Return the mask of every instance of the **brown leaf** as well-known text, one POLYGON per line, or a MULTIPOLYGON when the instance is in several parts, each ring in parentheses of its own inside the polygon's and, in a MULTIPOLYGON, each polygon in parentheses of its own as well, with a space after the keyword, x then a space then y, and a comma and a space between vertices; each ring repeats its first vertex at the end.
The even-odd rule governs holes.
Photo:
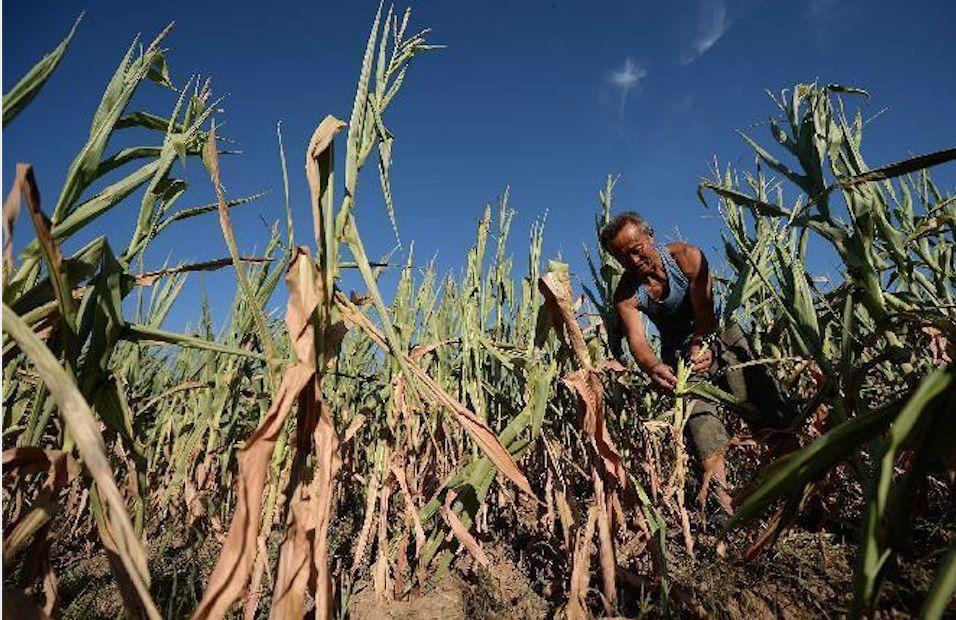
POLYGON ((567 610, 567 616, 569 620, 590 620, 591 616, 587 607, 586 598, 589 582, 590 568, 591 541, 594 536, 598 510, 596 506, 591 506, 585 525, 577 531, 574 553, 572 559, 572 572, 569 587, 567 610))
MULTIPOLYGON (((181 273, 203 271, 214 271, 224 267, 230 266, 234 263, 232 258, 228 257, 219 259, 197 263, 180 265, 175 267, 143 273, 135 277, 136 284, 140 286, 152 286, 157 281, 163 277, 174 274, 181 273)), ((244 263, 263 264, 270 263, 273 259, 264 257, 240 257, 240 262, 244 263)))
MULTIPOLYGON (((80 464, 69 454, 60 450, 46 450, 34 447, 18 447, 9 449, 3 452, 3 467, 5 476, 12 476, 19 479, 24 476, 45 471, 47 475, 42 487, 42 491, 22 518, 8 531, 3 540, 3 563, 10 563, 31 537, 38 532, 37 536, 42 536, 51 519, 59 510, 59 506, 55 499, 59 490, 74 480, 80 474, 80 464)), ((53 588, 55 591, 55 577, 53 577, 53 588)))
POLYGON ((397 593, 403 593, 406 587, 405 580, 405 575, 409 573, 410 567, 408 557, 409 532, 405 530, 402 535, 395 552, 396 558, 394 591, 397 593))
POLYGON ((574 523, 573 514, 565 493, 562 491, 555 491, 555 500, 562 529, 563 538, 568 552, 572 552, 570 540, 570 533, 574 523))
POLYGON ((611 615, 617 606, 616 577, 616 563, 613 537, 611 533, 611 521, 608 508, 608 498, 605 494, 603 482, 598 471, 592 467, 592 480, 595 491, 595 505, 597 509, 597 523, 599 543, 599 557, 601 565, 602 580, 603 602, 606 614, 611 615))
POLYGON ((271 532, 272 521, 268 523, 264 523, 257 540, 257 554, 253 569, 251 582, 243 602, 243 616, 244 620, 254 620, 257 614, 263 588, 261 583, 263 575, 267 573, 265 570, 268 559, 268 550, 266 544, 268 536, 271 532))
POLYGON ((306 508, 305 499, 298 494, 291 500, 289 522, 280 550, 270 618, 278 619, 287 618, 302 618, 304 613, 304 595, 308 582, 311 566, 306 530, 303 524, 307 518, 305 514, 306 508))
POLYGON ((621 459, 606 428, 603 395, 603 385, 598 371, 602 369, 617 371, 620 364, 609 361, 602 362, 595 371, 572 305, 573 297, 566 265, 552 262, 548 273, 539 279, 539 288, 546 298, 546 302, 561 319, 565 337, 569 341, 579 368, 563 378, 562 382, 577 394, 581 421, 581 426, 585 433, 594 439, 597 450, 604 461, 606 469, 616 478, 622 489, 629 489, 629 482, 621 459))
POLYGON ((317 620, 327 620, 332 618, 332 607, 333 599, 331 570, 329 566, 328 531, 332 516, 333 480, 341 464, 338 454, 339 441, 327 408, 319 395, 320 389, 315 381, 312 386, 311 393, 307 395, 318 409, 318 421, 314 434, 314 447, 316 460, 310 492, 310 499, 312 503, 313 561, 317 586, 313 594, 315 599, 315 616, 317 620))
POLYGON ((52 616, 55 609, 59 602, 58 580, 52 568, 49 556, 49 552, 51 541, 47 540, 45 544, 40 559, 40 569, 42 572, 42 588, 45 599, 43 610, 46 614, 52 616))
POLYGON ((409 489, 404 468, 399 466, 394 461, 390 465, 390 470, 398 483, 405 502, 406 512, 414 527, 416 542, 416 558, 420 555, 424 547, 426 540, 424 529, 418 515, 418 508, 415 504, 414 500, 409 489))
POLYGON ((220 224, 238 280, 239 286, 247 305, 247 311, 251 313, 258 332, 258 337, 266 356, 270 390, 276 386, 275 379, 280 364, 273 340, 267 324, 264 309, 259 302, 246 277, 236 242, 229 209, 224 193, 220 175, 215 119, 214 118, 203 151, 202 158, 209 170, 216 196, 220 224))
POLYGON ((311 452, 312 436, 317 421, 314 407, 299 408, 296 424, 295 447, 289 482, 290 504, 285 535, 280 549, 270 617, 278 619, 285 618, 303 618, 305 593, 312 571, 312 563, 310 555, 309 528, 312 519, 307 476, 307 461, 311 452))
POLYGON ((224 618, 227 610, 240 596, 246 585, 256 556, 256 541, 258 536, 264 489, 268 472, 268 462, 282 426, 298 395, 314 376, 314 369, 302 364, 297 364, 286 371, 272 405, 266 417, 247 442, 238 457, 239 468, 236 510, 218 561, 208 581, 203 598, 192 616, 195 620, 207 618, 224 618))
MULTIPOLYGON (((579 369, 570 373, 562 379, 563 383, 576 394, 581 418, 581 428, 594 441, 594 445, 604 464, 605 469, 615 478, 622 489, 628 490, 630 486, 628 477, 621 458, 609 435, 606 425, 602 383, 598 372, 586 369, 579 369)), ((630 503, 628 495, 624 499, 630 503)))
POLYGON ((49 536, 51 524, 47 523, 37 534, 26 555, 23 570, 25 578, 25 583, 34 583, 39 579, 43 596, 43 612, 51 617, 59 602, 58 580, 52 569, 49 553, 52 542, 49 536))
POLYGON ((17 164, 17 179, 20 188, 19 193, 25 200, 40 244, 49 262, 50 280, 55 290, 58 303, 64 304, 70 315, 74 315, 76 305, 72 289, 66 278, 63 255, 52 233, 52 222, 40 208, 40 195, 35 179, 32 166, 27 164, 17 164))
POLYGON ((725 456, 726 448, 702 460, 703 477, 698 495, 698 504, 706 525, 706 502, 711 481, 716 481, 717 485, 716 492, 719 502, 728 515, 733 515, 732 499, 726 490, 727 486, 725 456))
POLYGON ((518 488, 537 501, 530 484, 509 453, 498 441, 497 437, 485 423, 460 402, 451 396, 405 353, 391 350, 385 338, 371 322, 340 292, 335 293, 335 303, 347 321, 360 328, 381 347, 395 356, 402 356, 410 372, 419 381, 422 388, 442 405, 452 412, 457 420, 485 454, 505 476, 512 480, 518 488))
POLYGON ((3 562, 8 565, 18 555, 21 550, 25 548, 31 537, 45 527, 60 510, 59 504, 55 501, 53 493, 48 492, 42 492, 16 524, 3 538, 3 562))
POLYGON ((32 169, 29 165, 17 163, 16 175, 8 196, 4 203, 2 215, 3 249, 3 263, 4 281, 12 275, 15 268, 12 250, 12 237, 14 225, 18 217, 21 206, 21 191, 25 186, 27 173, 32 169))
POLYGON ((256 556, 264 489, 268 473, 269 460, 283 424, 297 398, 315 377, 314 328, 310 319, 318 303, 317 274, 308 252, 299 247, 286 274, 286 282, 289 287, 289 297, 286 320, 293 346, 298 356, 298 363, 287 369, 268 413, 238 455, 239 468, 236 510, 218 561, 208 581, 204 595, 193 615, 193 619, 223 618, 227 610, 241 595, 249 578, 256 556))
POLYGON ((310 189, 314 231, 317 247, 323 247, 326 234, 334 236, 335 231, 323 232, 323 223, 321 202, 329 190, 328 184, 323 177, 325 172, 331 170, 331 164, 333 153, 330 147, 336 134, 345 127, 346 123, 328 114, 314 131, 307 148, 305 170, 310 189))
POLYGON ((378 600, 391 599, 391 591, 389 587, 389 549, 387 532, 388 509, 391 490, 391 483, 382 484, 379 500, 380 504, 378 526, 377 549, 378 557, 372 568, 372 575, 373 585, 378 600))
POLYGON ((600 361, 597 367, 597 370, 602 371, 607 371, 620 374, 627 372, 627 368, 622 363, 615 359, 611 358, 600 361))
POLYGON ((309 535, 309 505, 307 471, 308 456, 311 450, 311 439, 316 421, 313 408, 300 408, 297 416, 293 456, 287 485, 289 489, 289 507, 284 538, 280 547, 277 571, 273 593, 270 618, 303 617, 305 593, 312 571, 311 566, 309 535))
POLYGON ((289 289, 289 298, 286 316, 286 321, 293 347, 300 362, 313 365, 316 357, 313 316, 322 298, 322 284, 308 249, 300 246, 296 250, 286 276, 286 282, 289 289))
POLYGON ((577 320, 577 316, 572 306, 572 297, 569 274, 566 265, 552 262, 548 273, 539 278, 538 286, 545 298, 553 313, 561 319, 563 330, 556 325, 559 335, 563 335, 569 343, 579 367, 590 370, 593 366, 584 338, 577 320))
POLYGON ((410 359, 416 360, 433 351, 442 346, 456 342, 456 339, 448 339, 424 345, 421 344, 414 346, 409 354, 410 359))
POLYGON ((468 529, 460 520, 451 507, 451 503, 455 497, 455 493, 448 493, 444 504, 441 509, 442 517, 451 529, 454 535, 459 541, 469 552, 479 564, 486 568, 490 567, 489 559, 480 545, 470 533, 468 529))
POLYGON ((366 493, 366 503, 362 527, 354 545, 354 549, 353 558, 350 570, 350 575, 354 576, 360 566, 367 548, 369 538, 372 524, 375 514, 375 508, 379 492, 377 472, 373 471, 368 482, 366 493))
POLYGON ((791 496, 785 502, 772 516, 768 521, 765 526, 739 558, 739 562, 752 562, 766 549, 773 546, 781 535, 793 526, 794 522, 805 506, 807 501, 823 487, 824 481, 819 480, 805 485, 798 495, 791 496))
POLYGON ((949 341, 942 331, 937 328, 930 326, 925 326, 920 329, 923 333, 930 337, 930 345, 929 349, 934 366, 942 366, 951 363, 954 356, 956 356, 956 344, 949 341))
POLYGON ((4 451, 2 455, 3 470, 4 476, 15 474, 19 476, 48 471, 48 477, 44 486, 54 492, 74 479, 80 473, 80 466, 70 453, 60 450, 48 450, 36 447, 16 447, 4 451))
POLYGON ((341 442, 344 445, 350 441, 366 422, 366 417, 363 413, 359 413, 354 417, 344 433, 341 442))
MULTIPOLYGON (((391 414, 399 416, 404 422, 407 437, 413 437, 412 423, 411 425, 413 412, 409 406, 407 396, 407 376, 403 371, 395 375, 392 382, 392 403, 391 414)), ((394 428, 395 424, 394 417, 388 415, 386 422, 390 428, 394 428)))

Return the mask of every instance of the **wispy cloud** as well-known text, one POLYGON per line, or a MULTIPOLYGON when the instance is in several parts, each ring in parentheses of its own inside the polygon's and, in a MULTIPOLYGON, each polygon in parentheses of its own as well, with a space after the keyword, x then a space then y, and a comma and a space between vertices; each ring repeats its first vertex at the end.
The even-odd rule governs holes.
POLYGON ((726 6, 722 0, 706 0, 698 7, 698 19, 696 35, 691 48, 679 59, 682 65, 689 65, 709 50, 729 29, 731 25, 726 6))
POLYGON ((637 89, 641 80, 647 75, 647 70, 645 66, 639 63, 635 63, 631 58, 627 58, 622 68, 611 73, 609 80, 612 86, 620 90, 621 95, 619 112, 623 114, 629 93, 633 90, 637 89))
POLYGON ((834 28, 845 18, 853 12, 853 3, 846 0, 811 0, 806 10, 811 32, 813 33, 816 45, 821 48, 825 45, 828 35, 832 35, 834 28))

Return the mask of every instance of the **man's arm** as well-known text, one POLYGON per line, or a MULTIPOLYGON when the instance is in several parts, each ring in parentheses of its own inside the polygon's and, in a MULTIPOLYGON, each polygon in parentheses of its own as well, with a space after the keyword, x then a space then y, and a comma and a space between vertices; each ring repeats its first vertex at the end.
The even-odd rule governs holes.
MULTIPOLYGON (((716 330, 716 319, 713 306, 712 279, 707 260, 703 252, 697 247, 689 244, 681 243, 673 254, 675 259, 687 278, 689 283, 691 301, 695 316, 694 329, 690 351, 692 359, 696 358, 698 352, 705 339, 716 330)), ((699 360, 694 367, 694 371, 705 370, 710 364, 710 356, 705 360, 699 360)))
POLYGON ((647 342, 644 324, 633 296, 633 290, 622 282, 615 293, 615 307, 621 320, 630 350, 639 368, 646 374, 656 386, 665 389, 672 389, 676 384, 676 379, 671 368, 659 360, 652 350, 647 342))

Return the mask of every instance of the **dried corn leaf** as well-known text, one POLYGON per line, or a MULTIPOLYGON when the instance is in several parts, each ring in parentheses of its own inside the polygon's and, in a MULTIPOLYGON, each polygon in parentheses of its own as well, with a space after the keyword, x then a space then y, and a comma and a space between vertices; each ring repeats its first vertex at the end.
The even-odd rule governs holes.
POLYGON ((561 526, 566 549, 569 553, 573 552, 570 536, 571 530, 574 524, 573 513, 567 499, 565 492, 561 491, 555 491, 555 501, 561 526))
POLYGON ((236 510, 218 561, 208 582, 203 598, 193 615, 193 619, 223 618, 227 610, 241 595, 249 578, 257 553, 257 541, 269 461, 285 419, 302 391, 315 377, 314 330, 311 318, 319 301, 315 270, 307 251, 299 248, 286 274, 286 282, 290 290, 286 320, 293 346, 298 356, 298 363, 287 369, 268 413, 239 455, 238 498, 236 510))
POLYGON ((389 549, 387 533, 388 510, 392 484, 388 481, 381 486, 379 502, 381 507, 379 511, 377 545, 378 558, 372 568, 372 578, 374 590, 378 600, 391 599, 391 591, 389 587, 389 549))
POLYGON ((590 620, 591 616, 588 610, 586 599, 589 584, 590 568, 591 541, 594 536, 597 517, 597 507, 593 506, 589 509, 586 524, 577 532, 572 564, 572 572, 569 587, 567 610, 568 620, 590 620))
POLYGON ((424 547, 426 540, 424 529, 418 514, 418 508, 415 503, 408 486, 405 470, 393 461, 390 465, 390 471, 398 483, 405 502, 407 516, 412 520, 415 533, 416 543, 416 558, 420 555, 424 547))
POLYGON ((257 551, 256 542, 258 535, 265 485, 268 473, 268 462, 282 426, 298 395, 313 377, 315 369, 298 364, 287 370, 279 387, 278 392, 266 417, 250 438, 238 457, 239 469, 236 510, 218 561, 210 577, 202 600, 192 616, 195 620, 207 618, 223 618, 231 605, 239 598, 245 587, 253 566, 257 551))
POLYGON ((328 224, 333 222, 331 217, 324 217, 324 212, 333 200, 331 182, 332 160, 334 153, 331 148, 335 135, 345 127, 346 123, 328 114, 321 122, 314 132, 307 147, 305 168, 311 196, 311 206, 316 244, 318 248, 330 249, 335 237, 334 227, 326 231, 328 224))
POLYGON ((611 439, 606 426, 603 395, 603 387, 600 377, 595 371, 580 369, 567 374, 561 381, 577 395, 582 430, 593 439, 595 448, 603 460, 605 468, 618 482, 622 489, 628 489, 630 484, 621 458, 611 439))
POLYGON ((444 504, 441 509, 441 515, 451 529, 453 534, 458 540, 469 552, 479 564, 486 568, 490 568, 490 563, 488 558, 481 546, 451 508, 451 503, 455 496, 455 493, 449 493, 444 504))
POLYGON ((456 399, 451 396, 404 352, 392 350, 385 338, 371 322, 340 292, 335 293, 335 302, 347 321, 360 328, 382 348, 388 351, 393 355, 402 357, 412 375, 418 380, 421 387, 441 404, 453 412, 460 423, 480 448, 503 474, 514 482, 519 489, 537 500, 527 479, 518 467, 508 451, 503 447, 489 427, 476 415, 456 399))
MULTIPOLYGON (((148 272, 135 276, 135 281, 138 286, 152 286, 159 280, 164 277, 175 274, 182 273, 202 271, 214 271, 233 264, 233 258, 223 258, 215 260, 189 264, 185 264, 175 267, 148 272)), ((240 257, 239 261, 245 263, 262 264, 270 263, 273 259, 265 257, 240 257)))
POLYGON ((379 485, 377 472, 373 472, 367 485, 366 496, 366 503, 363 522, 359 535, 354 546, 353 558, 350 570, 350 575, 354 576, 362 562, 368 545, 372 524, 375 514, 375 508, 379 492, 378 484, 379 485))
POLYGON ((316 576, 316 589, 313 595, 315 599, 315 616, 317 620, 326 620, 332 618, 332 607, 333 599, 331 570, 329 565, 328 538, 328 529, 331 521, 333 493, 332 482, 341 464, 338 454, 339 441, 327 408, 321 398, 317 383, 313 383, 312 389, 303 394, 318 411, 318 420, 313 437, 316 460, 310 491, 311 527, 313 538, 313 565, 316 576))
POLYGON ((343 435, 341 442, 343 445, 349 442, 364 425, 366 421, 366 416, 359 412, 352 420, 343 435))
POLYGON ((210 173, 217 199, 220 225, 235 269, 239 284, 247 305, 247 312, 251 313, 257 328, 259 338, 265 353, 270 380, 270 387, 275 386, 275 377, 279 364, 278 354, 266 321, 264 310, 241 264, 241 260, 236 242, 229 209, 225 198, 220 175, 215 121, 214 119, 201 155, 210 173))
POLYGON ((18 484, 23 484, 22 477, 35 473, 46 471, 47 475, 42 487, 42 491, 26 513, 8 532, 3 539, 3 560, 6 565, 12 561, 32 536, 46 526, 59 509, 55 498, 59 490, 74 480, 80 474, 80 465, 70 454, 60 450, 46 450, 35 447, 19 447, 4 451, 3 456, 4 475, 15 477, 18 484))
POLYGON ((600 475, 596 469, 592 467, 592 480, 595 492, 595 505, 597 509, 597 524, 599 544, 599 557, 601 566, 603 599, 605 611, 608 615, 612 615, 617 605, 616 578, 616 564, 614 542, 611 530, 611 522, 608 497, 605 493, 603 482, 600 475))
POLYGON ((553 325, 559 334, 564 336, 572 350, 579 367, 585 369, 589 369, 593 367, 592 361, 577 320, 577 316, 572 306, 572 296, 569 273, 566 264, 550 261, 549 272, 540 278, 538 282, 539 289, 544 296, 552 317, 560 317, 561 325, 553 325))
POLYGON ((3 205, 2 217, 3 247, 3 259, 4 281, 13 274, 15 267, 13 253, 12 237, 14 225, 19 215, 21 204, 21 188, 25 182, 28 168, 18 164, 14 181, 3 205))
MULTIPOLYGON (((314 408, 306 406, 299 409, 296 424, 296 442, 289 481, 290 497, 288 519, 285 535, 280 549, 270 618, 303 618, 306 588, 312 571, 309 534, 311 510, 307 474, 307 462, 311 451, 312 435, 317 421, 314 408)), ((306 397, 307 390, 303 390, 299 401, 306 397)))

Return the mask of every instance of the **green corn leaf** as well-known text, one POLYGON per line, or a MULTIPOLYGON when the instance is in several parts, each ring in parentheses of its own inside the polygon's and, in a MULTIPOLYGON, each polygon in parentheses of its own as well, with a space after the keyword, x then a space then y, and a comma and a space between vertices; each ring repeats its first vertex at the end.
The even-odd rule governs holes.
POLYGON ((141 344, 170 344, 184 347, 221 353, 265 361, 265 356, 255 352, 225 345, 204 339, 133 323, 126 323, 121 335, 123 339, 141 344))
POLYGON ((759 517, 771 503, 796 491, 806 483, 843 460, 849 458, 857 447, 884 430, 906 404, 900 400, 866 414, 857 416, 829 431, 808 446, 778 459, 764 468, 752 482, 741 492, 742 502, 727 525, 728 529, 741 526, 759 517))
MULTIPOLYGON (((909 483, 908 492, 891 498, 897 454, 916 434, 920 429, 930 427, 930 437, 946 434, 951 421, 947 419, 937 429, 932 423, 935 417, 951 413, 956 402, 956 366, 939 369, 924 379, 894 420, 869 494, 860 547, 853 616, 875 608, 886 562, 893 549, 887 539, 890 532, 899 532, 911 519, 908 509, 912 504, 916 490, 915 484, 909 483), (887 518, 889 514, 895 515, 893 519, 887 518)), ((934 455, 929 454, 933 442, 928 440, 917 454, 910 468, 919 468, 934 455)), ((912 481, 917 475, 911 470, 904 478, 912 481)))
MULTIPOLYGON (((361 163, 359 153, 366 146, 359 140, 363 134, 367 120, 369 85, 381 15, 382 5, 380 1, 371 29, 362 62, 352 112, 348 126, 347 145, 347 154, 345 177, 345 187, 346 195, 354 200, 355 188, 361 163)), ((347 218, 347 214, 339 214, 343 221, 347 218)), ((343 210, 347 209, 344 204, 343 210)))
POLYGON ((51 218, 55 226, 59 224, 74 211, 76 203, 95 175, 110 137, 119 119, 138 87, 146 78, 155 55, 159 53, 158 45, 170 30, 171 24, 134 60, 133 53, 137 46, 137 41, 133 42, 109 83, 93 119, 88 140, 69 167, 66 180, 62 189, 51 218))
POLYGON ((956 148, 951 148, 908 159, 859 174, 838 179, 829 189, 835 189, 836 187, 849 188, 859 184, 883 180, 915 172, 956 159, 956 148))
MULTIPOLYGON (((287 223, 288 248, 290 253, 295 246, 294 241, 294 231, 290 201, 289 180, 285 153, 281 129, 281 120, 276 124, 276 130, 279 147, 279 154, 283 181, 284 201, 287 223)), ((227 206, 231 206, 229 201, 227 201, 227 206)))
POLYGON ((59 45, 46 55, 2 97, 2 124, 5 128, 37 95, 55 70, 65 53, 83 16, 82 12, 77 18, 67 36, 61 41, 59 45))
POLYGON ((956 592, 956 543, 953 543, 943 558, 938 568, 931 588, 927 595, 919 614, 920 620, 938 620, 943 618, 956 592))
MULTIPOLYGON (((203 205, 180 210, 166 217, 157 224, 154 236, 176 221, 187 219, 208 213, 214 212, 218 210, 218 203, 210 203, 203 205)), ((238 206, 248 204, 266 195, 268 191, 263 191, 251 195, 240 198, 227 200, 226 204, 229 209, 238 206)))

